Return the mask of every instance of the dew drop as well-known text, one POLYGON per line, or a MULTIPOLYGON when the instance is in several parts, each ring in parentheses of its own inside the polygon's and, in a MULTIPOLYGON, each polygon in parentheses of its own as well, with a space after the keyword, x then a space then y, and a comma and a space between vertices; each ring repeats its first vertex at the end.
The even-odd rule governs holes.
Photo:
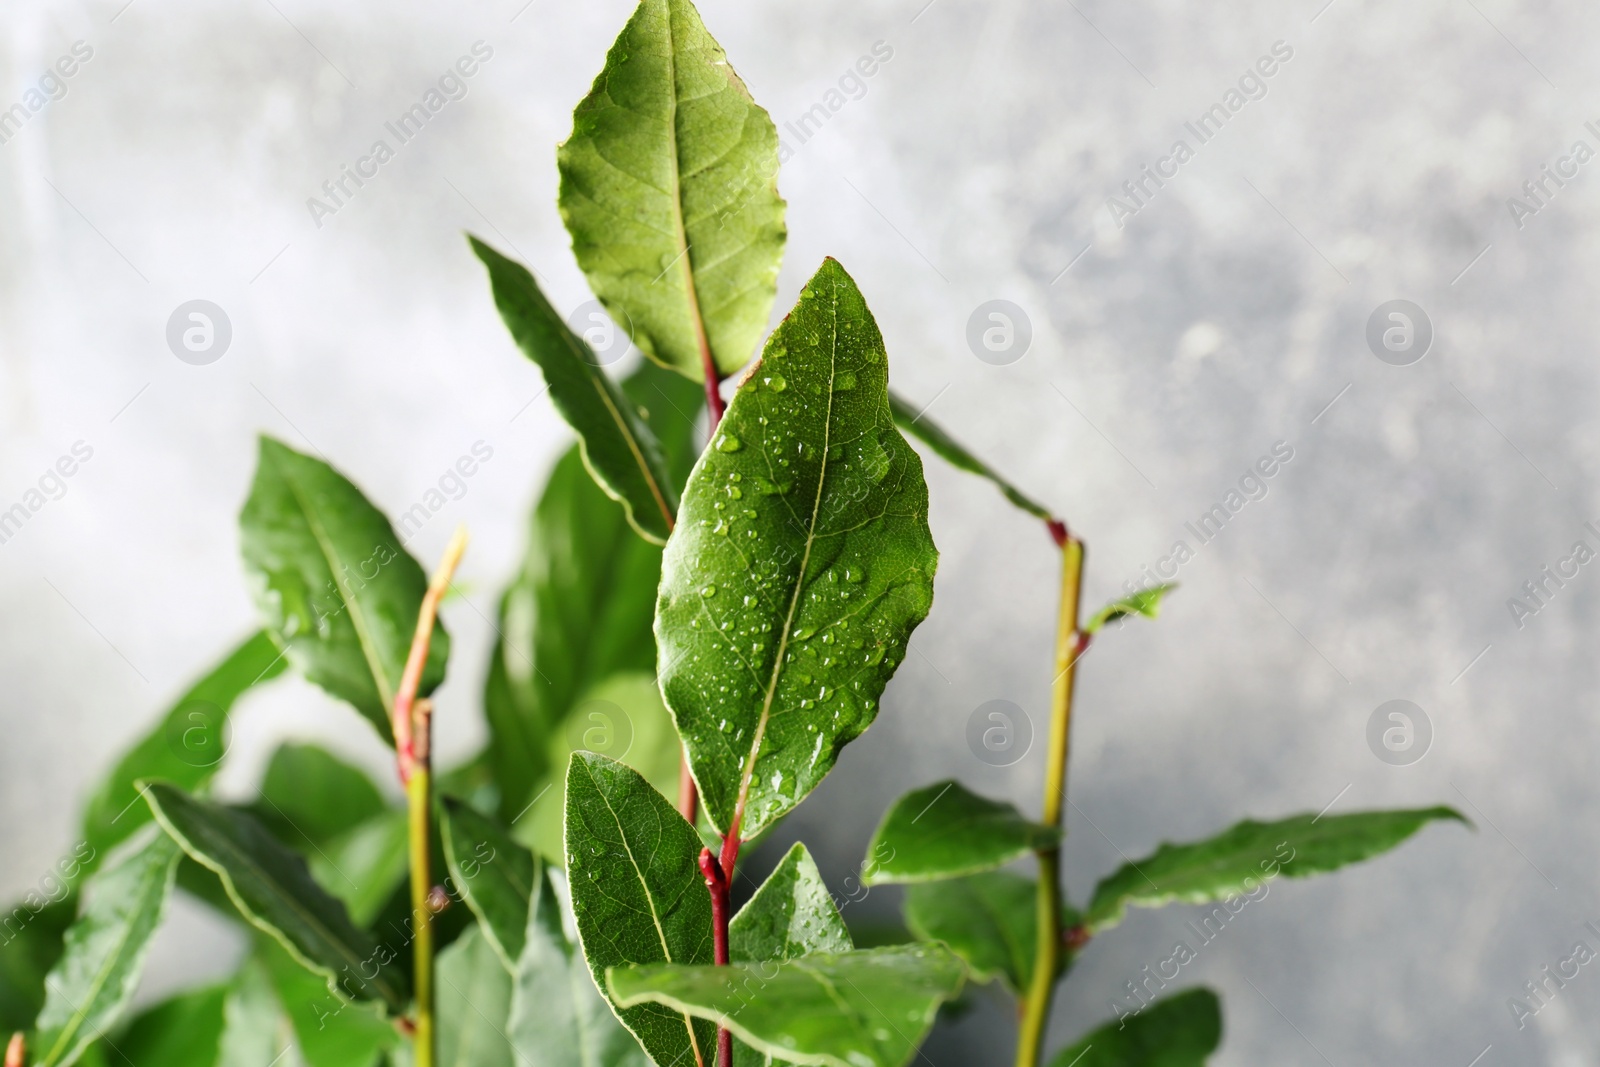
POLYGON ((742 441, 734 435, 729 433, 723 433, 719 438, 717 445, 718 450, 727 453, 735 452, 742 448, 742 441))
POLYGON ((712 584, 704 587, 701 591, 701 595, 704 597, 711 597, 716 595, 718 587, 712 584))

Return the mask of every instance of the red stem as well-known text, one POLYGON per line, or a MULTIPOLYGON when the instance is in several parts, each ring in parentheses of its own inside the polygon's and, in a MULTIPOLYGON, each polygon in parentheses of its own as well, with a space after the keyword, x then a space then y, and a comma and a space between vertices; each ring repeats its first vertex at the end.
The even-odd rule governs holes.
MULTIPOLYGON (((717 966, 726 966, 729 962, 728 927, 730 918, 729 881, 717 859, 709 848, 704 848, 699 856, 699 866, 711 896, 713 917, 714 961, 717 966)), ((719 1028, 716 1067, 732 1067, 732 1034, 727 1028, 719 1028)))
POLYGON ((1068 527, 1060 520, 1051 518, 1046 523, 1050 534, 1058 548, 1064 548, 1069 535, 1068 527))

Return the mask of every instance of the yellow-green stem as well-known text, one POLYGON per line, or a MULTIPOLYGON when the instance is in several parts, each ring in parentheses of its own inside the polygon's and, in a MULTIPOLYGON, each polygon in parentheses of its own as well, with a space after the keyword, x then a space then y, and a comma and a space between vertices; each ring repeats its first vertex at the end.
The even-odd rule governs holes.
MULTIPOLYGON (((1081 583, 1084 560, 1084 545, 1070 536, 1063 545, 1061 598, 1056 651, 1056 668, 1048 742, 1042 820, 1047 825, 1060 828, 1066 788, 1075 666, 1083 647, 1079 626, 1081 583)), ((1016 1067, 1035 1067, 1041 1060, 1062 946, 1062 901, 1059 846, 1038 852, 1037 909, 1037 943, 1034 973, 1022 1004, 1023 1011, 1015 1062, 1016 1067)))
POLYGON ((409 844, 411 875, 410 887, 414 932, 414 993, 416 1009, 414 1044, 414 1067, 434 1067, 436 1056, 434 972, 434 945, 430 896, 432 890, 431 853, 431 769, 426 765, 414 767, 406 787, 409 810, 409 844))

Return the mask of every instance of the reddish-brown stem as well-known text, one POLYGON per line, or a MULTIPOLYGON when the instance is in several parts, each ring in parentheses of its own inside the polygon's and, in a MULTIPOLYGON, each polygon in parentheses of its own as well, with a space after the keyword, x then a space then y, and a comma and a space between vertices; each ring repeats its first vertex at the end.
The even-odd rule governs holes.
POLYGON ((1064 548, 1066 544, 1069 534, 1066 524, 1060 520, 1052 518, 1046 521, 1046 525, 1053 540, 1058 548, 1064 548))
POLYGON ((697 824, 698 806, 698 795, 696 783, 692 775, 686 753, 680 757, 679 799, 678 807, 680 814, 692 825, 697 824))
MULTIPOLYGON (((699 867, 707 885, 712 902, 714 961, 717 966, 726 966, 729 962, 729 937, 730 905, 729 882, 720 863, 709 848, 703 848, 699 858, 699 867)), ((719 1027, 716 1067, 732 1067, 732 1036, 730 1030, 719 1027)))

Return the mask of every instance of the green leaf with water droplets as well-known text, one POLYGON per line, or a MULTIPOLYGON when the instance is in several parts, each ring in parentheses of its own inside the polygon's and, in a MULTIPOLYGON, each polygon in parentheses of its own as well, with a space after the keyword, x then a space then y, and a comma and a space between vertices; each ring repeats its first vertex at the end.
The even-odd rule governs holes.
POLYGON ((754 962, 789 959, 818 952, 841 953, 854 949, 849 931, 811 855, 803 844, 796 843, 729 924, 729 952, 731 960, 754 962))
POLYGON ((1061 830, 1026 820, 1013 805, 977 796, 955 781, 942 781, 904 795, 886 813, 868 847, 869 860, 862 868, 862 882, 867 885, 935 881, 995 869, 1037 850, 1059 843, 1061 830))
POLYGON ((63 1067, 76 1061, 88 1045, 117 1020, 135 992, 152 936, 162 920, 180 852, 169 837, 156 833, 149 842, 116 865, 98 873, 85 884, 86 903, 76 922, 66 930, 63 952, 45 980, 46 998, 36 1024, 37 1032, 30 1045, 36 1067, 63 1067))
POLYGON ((1221 1042, 1222 1022, 1219 997, 1209 989, 1197 988, 1165 997, 1102 1026, 1058 1053, 1051 1061, 1051 1067, 1203 1067, 1221 1042))
POLYGON ((911 631, 929 612, 937 553, 927 524, 927 491, 920 460, 893 425, 887 394, 887 362, 880 333, 856 285, 840 265, 829 258, 806 286, 796 307, 769 339, 763 358, 740 383, 713 442, 689 477, 676 529, 665 552, 656 620, 663 694, 679 728, 710 819, 724 832, 742 807, 741 837, 751 838, 801 801, 832 767, 841 748, 871 725, 884 687, 903 658, 911 631))
POLYGON ((1096 886, 1085 920, 1096 933, 1120 922, 1127 907, 1157 907, 1172 903, 1198 904, 1268 892, 1266 884, 1278 876, 1295 878, 1324 873, 1367 859, 1398 846, 1431 821, 1446 820, 1471 824, 1456 810, 1443 806, 1423 809, 1360 812, 1336 815, 1304 813, 1268 823, 1246 819, 1211 839, 1181 844, 1164 843, 1150 856, 1126 864, 1096 886))
POLYGON ((896 424, 906 433, 922 441, 937 455, 956 468, 991 481, 1012 504, 1024 511, 1049 523, 1057 520, 1044 505, 1027 496, 991 466, 980 459, 927 416, 924 410, 891 392, 890 402, 896 424))
POLYGON ((701 382, 706 350, 724 375, 747 363, 768 324, 785 237, 784 203, 777 193, 778 137, 769 115, 754 102, 689 0, 643 0, 610 50, 588 96, 575 109, 573 134, 558 150, 560 208, 579 264, 599 300, 645 354, 701 382))
MULTIPOLYGON (((580 751, 571 756, 566 787, 566 848, 567 870, 580 942, 595 984, 604 992, 606 968, 631 964, 709 964, 713 958, 711 899, 697 865, 703 845, 695 829, 637 771, 605 757, 580 751)), ((715 1027, 671 1008, 645 1003, 617 1009, 621 1020, 659 1064, 711 1064, 715 1047, 715 1027)))
POLYGON ((497 307, 521 350, 541 368, 554 406, 578 434, 581 453, 587 470, 608 495, 621 504, 631 525, 641 536, 662 545, 674 524, 678 501, 661 444, 619 385, 603 372, 598 357, 553 308, 526 267, 506 257, 475 237, 468 237, 475 252, 488 269, 497 307))
MULTIPOLYGON (((394 697, 414 633, 427 581, 421 565, 405 551, 391 524, 352 483, 325 463, 262 436, 256 477, 240 517, 242 553, 256 603, 270 634, 303 676, 360 711, 391 744, 390 718, 394 697)), ((437 621, 419 693, 425 697, 443 681, 449 649, 448 635, 437 621)))
POLYGON ((1107 604, 1098 611, 1084 624, 1083 631, 1091 634, 1097 632, 1107 624, 1134 615, 1153 619, 1158 616, 1160 605, 1165 595, 1177 587, 1176 583, 1165 583, 1140 590, 1126 597, 1120 598, 1107 604))
POLYGON ((963 984, 966 968, 955 955, 941 945, 921 945, 808 955, 782 962, 734 963, 722 967, 670 965, 614 967, 606 974, 613 997, 623 1005, 662 1004, 726 1026, 745 1044, 780 1061, 831 1067, 901 1067, 912 1060, 941 1003, 955 997, 963 984))

